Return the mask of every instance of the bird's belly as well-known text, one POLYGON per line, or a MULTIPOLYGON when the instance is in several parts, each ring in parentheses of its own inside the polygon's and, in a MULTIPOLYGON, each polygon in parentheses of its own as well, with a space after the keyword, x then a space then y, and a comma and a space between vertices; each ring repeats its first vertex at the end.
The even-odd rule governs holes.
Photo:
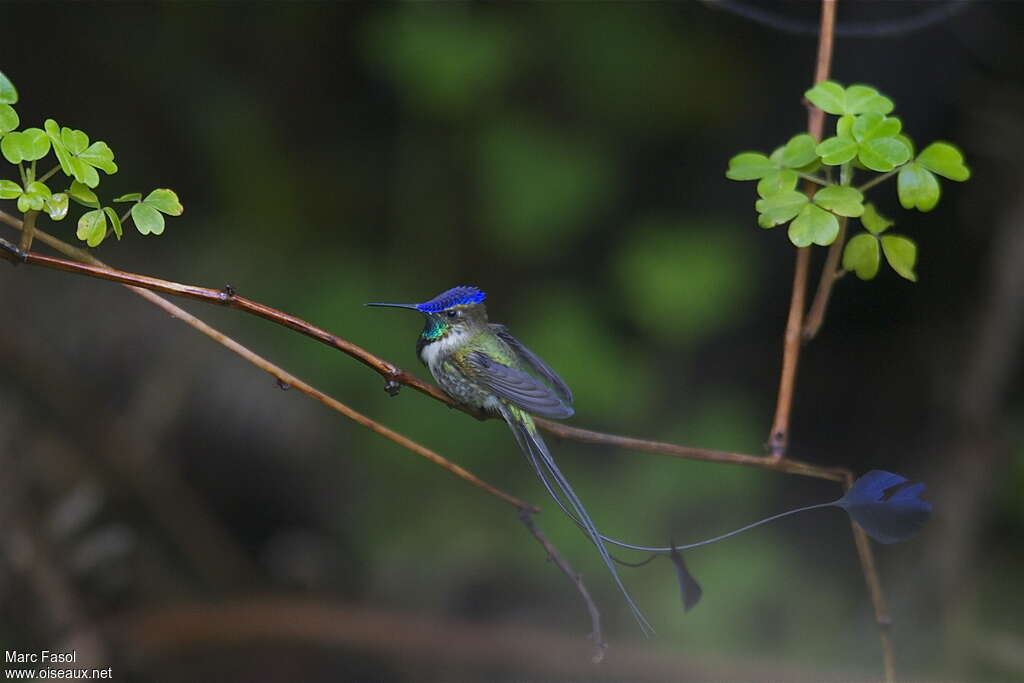
POLYGON ((439 367, 439 372, 432 372, 437 381, 446 392, 461 403, 476 408, 496 412, 498 407, 498 402, 494 395, 457 372, 447 372, 439 367))

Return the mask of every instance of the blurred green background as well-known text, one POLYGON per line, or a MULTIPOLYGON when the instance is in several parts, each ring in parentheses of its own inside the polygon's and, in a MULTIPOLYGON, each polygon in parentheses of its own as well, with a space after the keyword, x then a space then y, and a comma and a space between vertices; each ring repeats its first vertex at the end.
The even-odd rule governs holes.
MULTIPOLYGON (((774 407, 794 252, 782 232, 756 228, 752 187, 723 178, 727 158, 744 149, 770 150, 807 125, 800 99, 811 79, 816 39, 769 29, 704 3, 372 4, 4 3, 4 72, 18 85, 23 126, 51 117, 111 144, 121 171, 100 185, 106 196, 172 186, 186 207, 163 236, 107 241, 97 255, 118 268, 215 288, 230 282, 241 294, 309 320, 416 373, 417 315, 361 307, 365 301, 420 301, 459 283, 485 288, 490 313, 553 365, 576 392, 574 425, 706 447, 762 454, 774 407)), ((0 563, 0 640, 6 649, 52 649, 71 638, 123 680, 858 680, 881 675, 878 636, 846 517, 834 510, 798 517, 686 555, 705 592, 700 606, 683 614, 672 568, 664 561, 623 574, 659 635, 644 643, 592 547, 550 503, 500 422, 477 422, 408 390, 390 399, 372 371, 306 338, 230 311, 189 303, 184 306, 291 372, 543 509, 541 527, 584 578, 602 609, 611 649, 603 666, 588 663, 586 614, 574 591, 506 506, 273 380, 117 286, 38 269, 0 267, 6 315, 0 342, 0 445, 7 547, 0 563), (307 614, 265 608, 267 596, 330 607, 338 621, 301 625, 307 614), (208 619, 194 632, 165 615, 181 606, 208 619), (250 612, 216 612, 242 603, 250 612)), ((943 201, 931 215, 901 211, 890 183, 871 196, 920 247, 919 283, 911 285, 887 270, 869 284, 847 277, 837 285, 824 329, 800 358, 790 455, 820 464, 897 471, 928 483, 937 514, 926 533, 902 546, 876 548, 902 679, 1010 680, 1024 675, 1020 582, 1024 525, 1024 393, 1021 380, 1021 221, 1022 7, 1012 3, 974 3, 948 20, 900 37, 838 38, 832 75, 840 82, 869 82, 891 97, 915 141, 957 141, 975 175, 964 187, 945 182, 943 201)), ((604 533, 646 543, 698 540, 783 509, 837 497, 834 484, 770 473, 550 440, 551 449, 604 533)), ((935 7, 928 3, 840 3, 839 22, 891 22, 935 7)), ((752 4, 813 26, 818 6, 805 2, 752 4)), ((74 242, 72 221, 42 227, 74 242)))

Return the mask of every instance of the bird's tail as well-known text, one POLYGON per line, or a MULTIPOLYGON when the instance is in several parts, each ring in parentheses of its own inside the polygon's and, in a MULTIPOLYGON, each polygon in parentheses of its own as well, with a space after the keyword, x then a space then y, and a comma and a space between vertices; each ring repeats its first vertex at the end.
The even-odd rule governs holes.
POLYGON ((512 431, 521 449, 534 469, 546 490, 567 515, 580 526, 594 544, 625 598, 634 617, 646 635, 654 635, 654 629, 641 612, 622 582, 615 565, 605 545, 605 537, 597 529, 582 503, 552 458, 531 417, 517 407, 501 405, 500 410, 502 416, 512 431))

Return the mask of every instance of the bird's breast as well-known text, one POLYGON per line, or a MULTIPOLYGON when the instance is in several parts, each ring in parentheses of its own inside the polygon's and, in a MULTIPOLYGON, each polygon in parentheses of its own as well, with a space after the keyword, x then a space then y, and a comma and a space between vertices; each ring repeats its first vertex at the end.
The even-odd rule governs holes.
POLYGON ((420 358, 430 371, 437 380, 441 371, 441 366, 446 359, 450 357, 453 352, 467 342, 468 333, 461 330, 453 330, 439 339, 433 340, 426 340, 421 337, 418 352, 420 358))

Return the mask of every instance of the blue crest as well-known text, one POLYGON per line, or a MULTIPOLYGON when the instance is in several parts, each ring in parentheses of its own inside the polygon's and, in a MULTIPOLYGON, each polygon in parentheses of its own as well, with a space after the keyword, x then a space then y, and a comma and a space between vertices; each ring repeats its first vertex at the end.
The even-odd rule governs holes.
POLYGON ((429 301, 415 305, 416 309, 424 313, 437 313, 457 305, 482 303, 486 297, 485 293, 476 287, 460 286, 445 291, 429 301))

